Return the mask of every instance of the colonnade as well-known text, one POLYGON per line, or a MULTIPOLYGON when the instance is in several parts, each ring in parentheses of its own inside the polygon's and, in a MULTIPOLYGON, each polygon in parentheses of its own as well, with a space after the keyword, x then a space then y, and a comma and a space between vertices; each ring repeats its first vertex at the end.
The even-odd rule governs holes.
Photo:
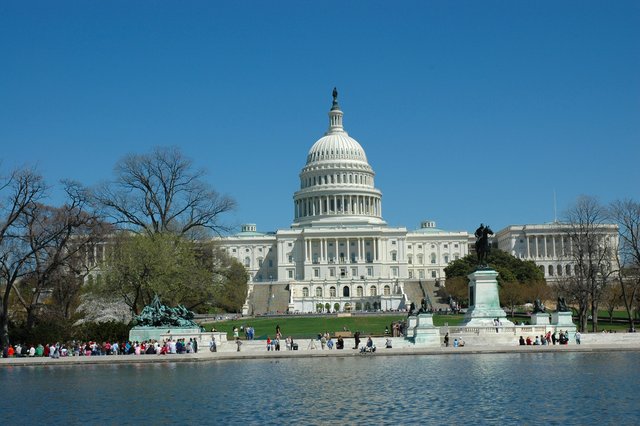
POLYGON ((317 216, 337 214, 365 215, 381 217, 381 202, 380 198, 376 196, 356 195, 320 195, 322 196, 307 197, 295 201, 295 209, 294 214, 296 218, 312 216, 317 216))
POLYGON ((358 262, 374 262, 379 260, 380 248, 380 238, 376 237, 334 238, 305 238, 304 243, 305 261, 315 263, 348 263, 352 262, 352 258, 358 262), (367 252, 367 242, 371 246, 371 251, 367 252), (352 252, 351 245, 352 241, 356 243, 352 252), (340 243, 344 243, 344 249, 341 249, 340 243), (331 243, 333 250, 330 250, 331 243))

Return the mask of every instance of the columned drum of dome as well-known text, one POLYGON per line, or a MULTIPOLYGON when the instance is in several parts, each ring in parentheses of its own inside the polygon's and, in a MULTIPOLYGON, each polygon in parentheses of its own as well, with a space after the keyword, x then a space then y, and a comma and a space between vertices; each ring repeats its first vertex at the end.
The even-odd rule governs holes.
POLYGON ((294 193, 294 221, 292 227, 332 226, 341 225, 387 225, 382 218, 381 191, 374 187, 375 173, 369 164, 362 146, 345 131, 342 124, 343 114, 337 102, 337 92, 334 91, 334 99, 329 115, 329 129, 311 148, 307 156, 307 162, 300 174, 300 190, 294 193))

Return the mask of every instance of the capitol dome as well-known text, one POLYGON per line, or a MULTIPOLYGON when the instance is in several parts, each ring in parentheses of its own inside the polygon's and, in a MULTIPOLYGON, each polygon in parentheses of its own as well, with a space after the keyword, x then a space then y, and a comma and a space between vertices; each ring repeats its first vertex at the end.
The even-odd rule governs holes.
POLYGON ((306 164, 300 174, 300 190, 294 194, 295 212, 293 227, 333 225, 384 225, 381 215, 381 192, 374 187, 374 172, 369 164, 364 150, 361 145, 344 130, 342 122, 343 114, 337 102, 337 92, 334 88, 332 108, 329 112, 329 128, 322 138, 316 141, 308 152, 306 164))

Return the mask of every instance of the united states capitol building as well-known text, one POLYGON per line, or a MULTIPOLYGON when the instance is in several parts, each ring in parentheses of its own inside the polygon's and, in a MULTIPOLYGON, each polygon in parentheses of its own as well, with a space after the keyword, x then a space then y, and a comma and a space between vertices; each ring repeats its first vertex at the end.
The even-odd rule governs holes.
MULTIPOLYGON (((269 232, 260 232, 256 224, 245 224, 239 233, 218 239, 222 248, 246 267, 249 275, 249 291, 243 314, 259 314, 269 312, 343 312, 366 310, 405 310, 412 301, 417 304, 425 297, 435 303, 436 287, 445 280, 444 268, 451 262, 467 255, 476 239, 466 231, 447 231, 438 229, 434 221, 423 221, 417 229, 387 226, 382 214, 382 193, 375 185, 375 174, 361 145, 344 130, 342 112, 334 89, 327 132, 311 146, 299 176, 301 186, 293 195, 293 222, 290 228, 269 232)), ((558 256, 565 237, 562 226, 538 225, 509 226, 498 232, 495 239, 498 247, 524 260, 534 260, 549 279, 562 275, 572 275, 570 260, 558 256)))

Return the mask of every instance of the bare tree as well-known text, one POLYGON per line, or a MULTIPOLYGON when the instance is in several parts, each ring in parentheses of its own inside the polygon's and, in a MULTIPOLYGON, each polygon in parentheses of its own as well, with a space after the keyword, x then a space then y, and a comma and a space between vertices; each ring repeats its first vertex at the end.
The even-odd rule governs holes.
POLYGON ((0 306, 0 345, 6 348, 9 344, 9 336, 8 332, 10 296, 15 285, 25 274, 28 270, 27 265, 33 252, 25 242, 23 236, 22 220, 30 206, 36 203, 44 196, 46 188, 41 176, 31 169, 21 169, 13 172, 7 177, 3 178, 0 188, 0 288, 2 292, 2 302, 0 306))
POLYGON ((623 302, 626 310, 629 323, 629 331, 635 331, 633 311, 634 301, 640 289, 640 203, 628 199, 615 201, 609 206, 609 217, 618 224, 619 230, 619 251, 616 259, 617 263, 617 275, 620 286, 620 290, 623 302))
POLYGON ((45 296, 55 291, 57 298, 66 302, 67 307, 63 310, 67 319, 71 313, 70 301, 78 294, 83 272, 78 269, 78 261, 102 239, 106 228, 104 224, 90 208, 86 191, 78 183, 68 182, 64 186, 68 202, 59 208, 33 203, 26 209, 22 225, 25 240, 32 255, 29 263, 30 269, 23 277, 23 285, 16 286, 14 290, 16 297, 26 312, 26 326, 28 330, 33 327, 38 311, 43 307, 45 296), (62 294, 65 290, 69 294, 62 294))
POLYGON ((572 259, 576 272, 569 282, 570 286, 569 291, 578 304, 579 310, 580 330, 585 331, 587 324, 589 310, 590 311, 592 319, 592 331, 597 332, 598 308, 602 293, 608 284, 615 269, 614 265, 616 241, 610 241, 610 236, 605 222, 607 218, 606 211, 594 197, 582 196, 577 201, 573 207, 569 209, 566 215, 568 224, 567 232, 570 242, 568 257, 572 259))
POLYGON ((187 235, 207 229, 219 234, 226 229, 219 221, 220 215, 234 208, 235 202, 230 198, 219 194, 203 181, 204 174, 203 170, 194 170, 191 160, 185 158, 177 148, 156 148, 152 153, 141 155, 128 155, 115 166, 116 178, 113 182, 101 185, 95 192, 95 199, 115 225, 137 232, 156 233, 169 232, 187 235))

